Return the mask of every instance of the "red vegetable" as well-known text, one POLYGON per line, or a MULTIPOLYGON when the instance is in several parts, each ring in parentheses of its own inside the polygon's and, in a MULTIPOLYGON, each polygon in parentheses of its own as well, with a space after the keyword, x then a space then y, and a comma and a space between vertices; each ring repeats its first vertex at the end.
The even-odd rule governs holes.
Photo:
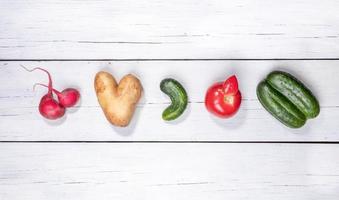
POLYGON ((238 88, 238 83, 237 79, 235 75, 234 75, 230 77, 224 82, 219 82, 212 85, 207 91, 205 98, 205 105, 208 111, 217 116, 221 118, 227 118, 233 116, 238 110, 240 106, 241 102, 241 94, 238 88))
MULTIPOLYGON (((59 103, 65 107, 73 107, 78 101, 80 97, 80 93, 76 89, 72 88, 68 88, 63 90, 64 91, 59 92, 59 91, 53 88, 52 87, 52 91, 57 95, 59 103)), ((40 85, 48 88, 48 86, 44 84, 38 83, 34 85, 40 85)))
POLYGON ((80 94, 76 89, 72 88, 67 88, 60 92, 54 89, 53 90, 57 95, 58 99, 60 103, 61 104, 66 107, 73 107, 78 101, 80 97, 80 94))
POLYGON ((46 94, 41 98, 39 106, 39 111, 42 116, 48 119, 54 120, 62 117, 65 113, 65 107, 63 106, 55 100, 51 94, 46 94))
POLYGON ((24 69, 30 72, 37 70, 40 70, 45 72, 48 76, 49 82, 47 88, 48 86, 48 90, 47 94, 42 97, 39 104, 39 111, 42 116, 48 119, 54 120, 55 119, 62 118, 65 113, 65 107, 55 100, 53 96, 52 89, 53 91, 52 85, 52 81, 50 73, 46 70, 42 68, 37 67, 30 70, 21 65, 24 69))

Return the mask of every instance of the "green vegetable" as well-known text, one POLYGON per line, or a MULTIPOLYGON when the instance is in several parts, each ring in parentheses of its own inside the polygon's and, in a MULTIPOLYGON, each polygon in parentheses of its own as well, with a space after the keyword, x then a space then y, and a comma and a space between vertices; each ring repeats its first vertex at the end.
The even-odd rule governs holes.
POLYGON ((294 128, 300 128, 306 123, 307 119, 315 118, 319 114, 320 110, 319 104, 317 100, 308 88, 301 83, 301 82, 291 75, 285 72, 277 71, 272 71, 257 87, 257 95, 259 100, 266 110, 272 114, 276 118, 284 124, 289 127, 294 128))
POLYGON ((161 91, 163 92, 169 96, 171 100, 171 104, 164 110, 162 114, 162 118, 167 121, 173 120, 177 118, 183 113, 187 106, 188 100, 187 94, 185 90, 181 84, 177 81, 173 79, 169 78, 168 78, 161 81, 160 86, 161 91))

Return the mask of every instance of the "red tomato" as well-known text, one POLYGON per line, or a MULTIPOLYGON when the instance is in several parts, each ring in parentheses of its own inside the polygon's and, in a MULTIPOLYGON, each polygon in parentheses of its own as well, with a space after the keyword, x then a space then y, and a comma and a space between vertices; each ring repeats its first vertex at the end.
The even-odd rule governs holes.
POLYGON ((233 75, 224 82, 219 82, 212 85, 207 91, 205 99, 205 105, 208 111, 219 117, 223 118, 227 118, 233 116, 238 110, 240 106, 241 102, 241 94, 238 88, 238 83, 237 79, 235 75, 233 75))

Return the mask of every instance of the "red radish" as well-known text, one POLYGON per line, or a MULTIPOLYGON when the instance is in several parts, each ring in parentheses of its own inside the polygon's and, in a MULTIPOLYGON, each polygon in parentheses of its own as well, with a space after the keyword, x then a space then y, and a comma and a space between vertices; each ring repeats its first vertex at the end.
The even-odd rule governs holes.
POLYGON ((39 106, 39 111, 42 116, 48 119, 54 120, 62 117, 65 113, 65 107, 63 106, 55 100, 51 94, 46 94, 41 98, 39 106))
POLYGON ((60 103, 61 104, 66 107, 73 107, 78 101, 80 97, 80 93, 76 89, 72 88, 67 88, 60 92, 54 89, 53 90, 57 95, 58 99, 60 103))
MULTIPOLYGON (((57 96, 60 104, 67 108, 68 107, 73 107, 78 101, 80 97, 80 93, 76 89, 72 88, 68 88, 63 90, 64 91, 59 92, 59 91, 53 88, 52 89, 53 91, 57 96)), ((36 83, 34 86, 38 85, 43 86, 48 88, 49 86, 40 83, 36 83)))
POLYGON ((42 116, 48 119, 54 120, 62 117, 65 113, 65 107, 54 99, 52 91, 53 90, 52 85, 52 80, 49 72, 46 70, 42 68, 37 67, 30 70, 25 67, 22 65, 21 65, 25 70, 31 72, 36 70, 40 70, 46 72, 48 76, 49 82, 47 88, 48 86, 48 90, 47 94, 42 97, 39 104, 39 111, 42 116))

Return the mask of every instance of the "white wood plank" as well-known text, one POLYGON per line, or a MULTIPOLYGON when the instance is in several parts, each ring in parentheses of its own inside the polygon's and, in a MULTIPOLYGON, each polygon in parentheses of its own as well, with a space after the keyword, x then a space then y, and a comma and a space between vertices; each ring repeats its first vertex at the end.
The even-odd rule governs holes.
POLYGON ((33 199, 72 199, 118 199, 122 200, 138 199, 142 200, 157 199, 211 199, 215 200, 228 199, 300 200, 337 200, 339 193, 339 162, 338 158, 339 145, 254 144, 112 144, 0 144, 0 199, 33 199))
POLYGON ((224 1, 220 0, 204 0, 198 2, 194 0, 140 0, 136 1, 104 0, 81 1, 75 0, 64 1, 56 0, 1 0, 0 5, 0 59, 55 59, 114 58, 119 59, 134 58, 305 58, 338 57, 339 23, 339 1, 335 0, 284 0, 263 0, 259 1, 245 0, 224 1))
POLYGON ((67 140, 86 141, 90 140, 153 141, 241 141, 339 141, 339 126, 338 122, 339 112, 339 94, 336 87, 339 83, 339 61, 200 61, 172 62, 165 61, 161 62, 20 62, 0 62, 0 140, 67 140), (319 99, 322 109, 318 118, 308 121, 306 126, 297 130, 286 128, 267 113, 258 102, 255 92, 257 83, 268 73, 275 69, 281 69, 291 72, 307 84, 319 99), (130 127, 123 129, 114 128, 105 119, 97 102, 93 86, 93 79, 96 72, 101 69, 105 69, 112 72, 119 79, 125 74, 131 72, 140 77, 145 92, 130 127), (34 93, 31 86, 36 82, 46 82, 47 76, 42 72, 28 73, 19 67, 20 63, 30 67, 39 65, 49 69, 53 76, 55 88, 62 89, 67 86, 74 86, 81 89, 82 99, 81 105, 74 109, 70 109, 67 118, 56 123, 48 123, 39 115, 37 106, 40 98, 46 90, 42 88, 34 93), (206 89, 215 81, 221 80, 234 73, 238 76, 243 97, 243 103, 239 112, 234 118, 226 120, 219 120, 209 114, 205 109, 203 102, 206 89), (161 113, 170 101, 159 89, 159 82, 166 77, 173 77, 179 80, 186 88, 191 102, 185 115, 175 123, 166 123, 161 118, 161 113))

